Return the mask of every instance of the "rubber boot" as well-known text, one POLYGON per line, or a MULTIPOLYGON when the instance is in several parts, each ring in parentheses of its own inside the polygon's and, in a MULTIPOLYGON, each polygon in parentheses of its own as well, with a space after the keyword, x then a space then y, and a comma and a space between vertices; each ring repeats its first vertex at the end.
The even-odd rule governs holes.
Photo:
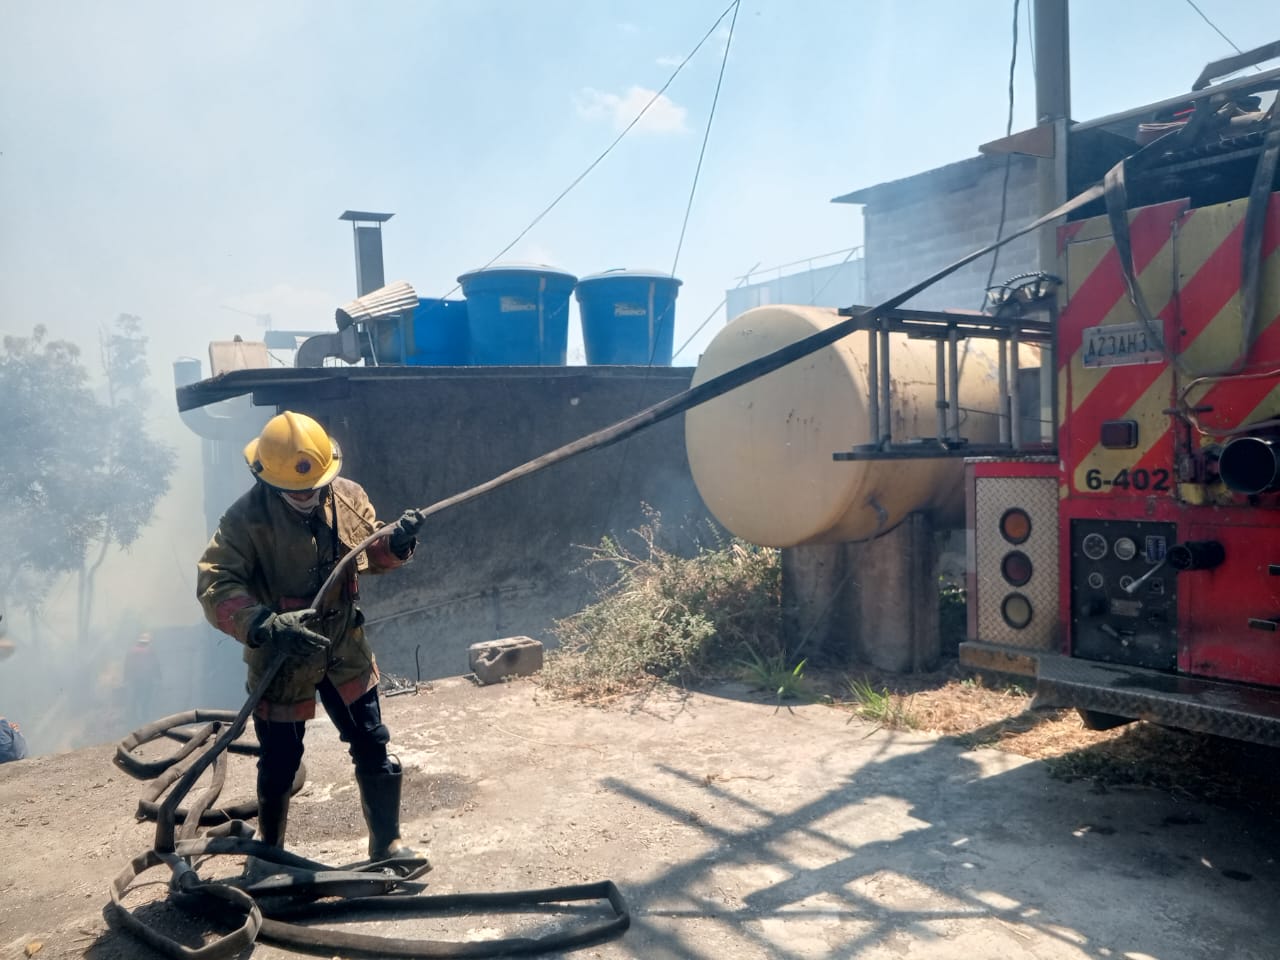
MULTIPOLYGON (((271 846, 283 848, 291 796, 285 795, 270 797, 258 796, 258 840, 271 846)), ((285 868, 270 861, 253 856, 246 858, 245 875, 250 881, 258 881, 279 872, 285 868)))
POLYGON ((402 770, 397 762, 393 772, 372 774, 355 774, 361 797, 362 811, 369 830, 368 852, 370 861, 376 862, 394 858, 416 858, 420 856, 417 852, 405 845, 400 838, 400 810, 402 770))

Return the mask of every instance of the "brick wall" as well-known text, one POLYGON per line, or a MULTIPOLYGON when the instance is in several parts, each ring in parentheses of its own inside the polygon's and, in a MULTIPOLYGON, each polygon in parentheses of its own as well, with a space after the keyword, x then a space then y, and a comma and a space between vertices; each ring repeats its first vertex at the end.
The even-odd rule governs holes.
MULTIPOLYGON (((945 176, 931 172, 863 192, 867 282, 868 302, 876 303, 908 287, 935 270, 994 240, 999 220, 1005 159, 983 156, 947 167, 945 176)), ((990 255, 967 266, 919 294, 908 304, 925 309, 979 309, 992 259, 990 255)), ((1004 234, 1034 219, 1037 205, 1036 160, 1012 155, 1004 234)), ((1037 238, 1033 233, 1001 248, 993 282, 997 283, 1013 275, 1037 269, 1037 238)))

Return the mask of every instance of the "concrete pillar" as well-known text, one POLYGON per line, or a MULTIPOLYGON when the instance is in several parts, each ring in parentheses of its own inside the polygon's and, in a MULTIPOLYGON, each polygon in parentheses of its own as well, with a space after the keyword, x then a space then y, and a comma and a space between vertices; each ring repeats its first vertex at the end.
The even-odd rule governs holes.
POLYGON ((936 542, 932 525, 924 514, 916 513, 890 532, 874 540, 850 545, 857 553, 857 566, 860 572, 858 617, 859 647, 863 659, 880 669, 892 672, 918 672, 934 669, 940 657, 936 542))
POLYGON ((938 613, 938 548, 934 529, 927 516, 917 512, 889 533, 870 541, 784 549, 782 556, 784 626, 788 649, 794 656, 810 656, 816 663, 847 664, 862 661, 884 671, 904 673, 935 669, 941 654, 938 613))
POLYGON ((857 594, 853 584, 854 572, 850 565, 850 543, 789 547, 781 551, 783 628, 786 649, 796 660, 806 656, 815 664, 842 665, 850 659, 849 641, 856 628, 857 594))

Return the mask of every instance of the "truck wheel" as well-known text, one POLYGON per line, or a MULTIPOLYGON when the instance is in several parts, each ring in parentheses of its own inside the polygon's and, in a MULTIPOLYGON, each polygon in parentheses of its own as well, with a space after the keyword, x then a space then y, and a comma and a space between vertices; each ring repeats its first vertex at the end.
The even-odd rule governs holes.
POLYGON ((1132 718, 1081 708, 1076 708, 1085 729, 1096 731, 1103 731, 1134 722, 1132 718))

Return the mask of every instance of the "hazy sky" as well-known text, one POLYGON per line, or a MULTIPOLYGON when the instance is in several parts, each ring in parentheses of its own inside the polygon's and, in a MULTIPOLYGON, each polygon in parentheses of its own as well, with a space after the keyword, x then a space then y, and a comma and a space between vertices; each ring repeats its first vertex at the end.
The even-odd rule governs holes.
MULTIPOLYGON (((350 231, 336 216, 346 208, 395 212, 384 234, 388 279, 408 279, 423 296, 444 295, 458 274, 490 259, 602 150, 723 10, 728 0, 455 0, 436 2, 10 2, 0 2, 0 332, 18 334, 43 321, 54 334, 87 343, 120 311, 140 314, 152 339, 159 426, 182 444, 185 498, 172 498, 142 553, 170 561, 162 577, 120 589, 164 593, 161 608, 174 623, 197 616, 181 569, 200 548, 204 525, 191 509, 199 448, 174 415, 169 362, 179 354, 205 357, 208 340, 258 332, 253 320, 223 308, 270 314, 276 327, 329 328, 334 307, 355 293, 350 231)), ((683 342, 745 270, 842 248, 861 241, 858 208, 828 203, 837 194, 967 157, 1004 132, 1013 0, 744 0, 678 274, 685 282, 677 307, 676 344, 683 342)), ((665 100, 508 258, 550 262, 580 275, 620 266, 670 268, 724 45, 723 29, 673 83, 665 100)), ((1207 61, 1233 51, 1185 0, 1077 0, 1072 4, 1073 114, 1082 120, 1184 91, 1207 61)), ((1202 11, 1243 48, 1280 37, 1280 5, 1271 0, 1197 0, 1202 11)), ((1030 126, 1034 94, 1024 1, 1014 129, 1030 126)), ((689 363, 720 326, 717 319, 685 354, 689 363)))

